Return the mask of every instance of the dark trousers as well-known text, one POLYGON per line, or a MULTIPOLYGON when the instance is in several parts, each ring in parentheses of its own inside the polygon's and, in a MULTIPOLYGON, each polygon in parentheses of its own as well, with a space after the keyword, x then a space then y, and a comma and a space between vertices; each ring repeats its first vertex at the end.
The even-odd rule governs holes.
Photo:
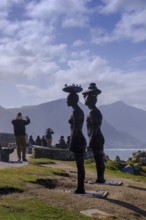
POLYGON ((74 153, 76 163, 77 169, 77 190, 82 191, 84 191, 84 184, 85 176, 84 161, 84 152, 80 152, 82 153, 74 153))
POLYGON ((94 158, 96 165, 97 176, 97 180, 96 181, 100 183, 104 183, 105 182, 104 175, 105 168, 104 161, 104 152, 99 150, 93 149, 92 148, 94 158))
POLYGON ((24 135, 22 135, 14 137, 16 138, 16 143, 17 153, 18 159, 21 159, 21 152, 22 154, 22 158, 25 159, 26 159, 26 140, 24 135))

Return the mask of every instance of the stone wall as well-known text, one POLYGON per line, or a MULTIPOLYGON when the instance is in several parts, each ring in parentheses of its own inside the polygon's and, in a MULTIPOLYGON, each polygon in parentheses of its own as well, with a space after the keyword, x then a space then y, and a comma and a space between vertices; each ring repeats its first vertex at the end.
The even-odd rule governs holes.
POLYGON ((15 143, 15 138, 14 134, 10 133, 0 133, 0 141, 1 145, 11 143, 15 143))
POLYGON ((74 154, 67 149, 65 149, 51 148, 39 146, 33 145, 32 152, 32 157, 35 158, 47 158, 57 160, 69 161, 73 161, 74 159, 74 154))

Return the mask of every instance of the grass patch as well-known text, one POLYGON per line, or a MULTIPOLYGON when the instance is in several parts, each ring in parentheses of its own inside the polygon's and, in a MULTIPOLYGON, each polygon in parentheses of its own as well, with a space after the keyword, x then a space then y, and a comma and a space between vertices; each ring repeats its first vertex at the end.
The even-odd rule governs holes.
MULTIPOLYGON (((45 188, 50 189, 54 189, 58 182, 55 175, 66 176, 65 171, 42 166, 38 166, 35 164, 42 164, 41 160, 34 162, 35 165, 30 164, 26 166, 22 167, 2 169, 0 171, 1 180, 0 183, 0 219, 5 220, 40 220, 44 220, 48 219, 55 220, 69 220, 67 219, 74 220, 74 219, 81 220, 87 220, 91 218, 85 216, 74 210, 71 211, 57 207, 55 207, 55 203, 48 203, 46 199, 50 196, 48 195, 44 200, 38 190, 47 190, 45 188)), ((58 198, 56 195, 56 199, 58 198)))
MULTIPOLYGON (((26 166, 22 167, 2 169, 0 171, 1 180, 0 183, 0 219, 5 220, 44 220, 48 219, 53 220, 88 220, 94 218, 87 217, 79 213, 79 210, 84 210, 84 199, 79 201, 78 206, 76 203, 76 198, 69 194, 65 194, 63 191, 67 186, 69 190, 76 185, 76 179, 74 183, 74 177, 70 178, 64 178, 69 177, 69 173, 59 167, 59 169, 43 165, 52 164, 59 162, 76 168, 75 162, 54 161, 46 159, 32 159, 30 164, 26 166)), ((118 164, 114 163, 107 166, 105 174, 113 175, 122 178, 127 178, 132 179, 138 181, 146 181, 145 177, 139 176, 134 176, 127 173, 120 172, 118 169, 118 164)), ((95 163, 91 160, 85 160, 85 165, 86 169, 94 173, 96 172, 95 167, 95 163)), ((90 200, 88 205, 85 204, 86 208, 94 208, 94 205, 90 205, 90 200)))
MULTIPOLYGON (((0 172, 1 179, 0 184, 0 188, 7 187, 15 187, 21 190, 27 190, 27 186, 26 188, 27 182, 36 182, 38 178, 43 178, 45 175, 45 178, 56 175, 59 176, 68 176, 68 173, 65 171, 60 169, 50 168, 42 166, 38 166, 30 164, 29 165, 22 167, 13 168, 7 169, 1 169, 0 172)), ((36 163, 37 165, 37 162, 36 163)))
POLYGON ((48 219, 53 220, 76 220, 87 220, 92 219, 82 215, 78 212, 74 211, 68 211, 63 209, 52 207, 54 206, 49 206, 46 201, 30 198, 31 199, 21 198, 17 199, 13 198, 13 202, 12 203, 12 199, 8 198, 4 199, 2 199, 0 203, 0 219, 7 220, 39 220, 37 219, 44 220, 48 219))
POLYGON ((32 165, 37 165, 50 164, 55 164, 55 161, 49 160, 51 159, 43 158, 38 158, 36 159, 32 157, 29 157, 29 163, 34 164, 32 165))
MULTIPOLYGON (((109 161, 105 163, 106 168, 105 171, 105 176, 106 174, 108 175, 112 175, 118 177, 130 179, 137 181, 141 181, 146 182, 146 180, 145 176, 137 175, 132 175, 128 173, 124 172, 121 172, 120 170, 122 166, 121 165, 121 164, 115 161, 113 161, 109 160, 109 161)), ((85 160, 85 167, 88 169, 92 170, 94 173, 96 168, 95 162, 92 161, 94 160, 88 159, 90 160, 85 160)))
POLYGON ((19 168, 13 168, 0 170, 1 181, 0 182, 0 187, 5 187, 3 186, 12 187, 10 186, 15 187, 22 189, 25 189, 26 187, 26 182, 33 181, 35 181, 38 177, 39 176, 47 174, 51 174, 51 171, 47 170, 44 168, 39 168, 36 166, 30 165, 19 168))
POLYGON ((52 172, 53 174, 58 176, 69 177, 69 175, 66 171, 59 169, 57 170, 55 170, 52 172))

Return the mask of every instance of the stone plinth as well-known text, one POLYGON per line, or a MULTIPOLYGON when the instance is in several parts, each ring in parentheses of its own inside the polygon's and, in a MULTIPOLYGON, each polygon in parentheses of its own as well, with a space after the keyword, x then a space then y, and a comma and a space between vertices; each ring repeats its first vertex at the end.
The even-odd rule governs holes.
POLYGON ((9 155, 14 152, 14 150, 16 147, 15 142, 15 138, 14 134, 8 133, 0 133, 0 161, 5 162, 9 162, 9 155))
POLYGON ((32 153, 32 157, 35 158, 47 158, 55 160, 71 161, 75 160, 74 159, 74 154, 67 149, 51 148, 39 146, 35 146, 33 145, 32 153))
POLYGON ((9 162, 9 155, 14 152, 14 148, 9 149, 7 148, 2 149, 1 147, 0 152, 0 161, 5 162, 9 162))

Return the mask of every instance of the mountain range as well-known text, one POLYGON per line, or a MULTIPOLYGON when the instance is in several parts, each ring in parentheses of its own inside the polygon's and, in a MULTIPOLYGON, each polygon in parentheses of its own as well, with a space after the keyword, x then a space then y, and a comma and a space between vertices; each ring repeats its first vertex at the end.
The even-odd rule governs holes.
MULTIPOLYGON (((146 112, 142 110, 128 105, 120 101, 109 105, 103 105, 98 108, 101 110, 103 116, 102 131, 105 138, 105 148, 145 148, 146 144, 146 112)), ((50 127, 54 131, 53 138, 53 144, 57 143, 62 134, 66 139, 70 134, 70 128, 68 122, 73 108, 68 107, 66 103, 66 99, 60 99, 41 104, 32 106, 24 106, 20 108, 11 108, 7 109, 0 106, 0 132, 6 132, 13 133, 13 127, 10 121, 15 118, 18 112, 22 112, 24 118, 27 116, 29 116, 31 120, 31 124, 26 127, 28 135, 32 135, 35 140, 37 135, 41 136, 45 134, 46 128, 50 127)), ((88 108, 84 104, 80 103, 79 104, 84 112, 85 119, 88 112, 88 108)), ((88 142, 86 126, 86 122, 84 121, 83 132, 88 142)))

